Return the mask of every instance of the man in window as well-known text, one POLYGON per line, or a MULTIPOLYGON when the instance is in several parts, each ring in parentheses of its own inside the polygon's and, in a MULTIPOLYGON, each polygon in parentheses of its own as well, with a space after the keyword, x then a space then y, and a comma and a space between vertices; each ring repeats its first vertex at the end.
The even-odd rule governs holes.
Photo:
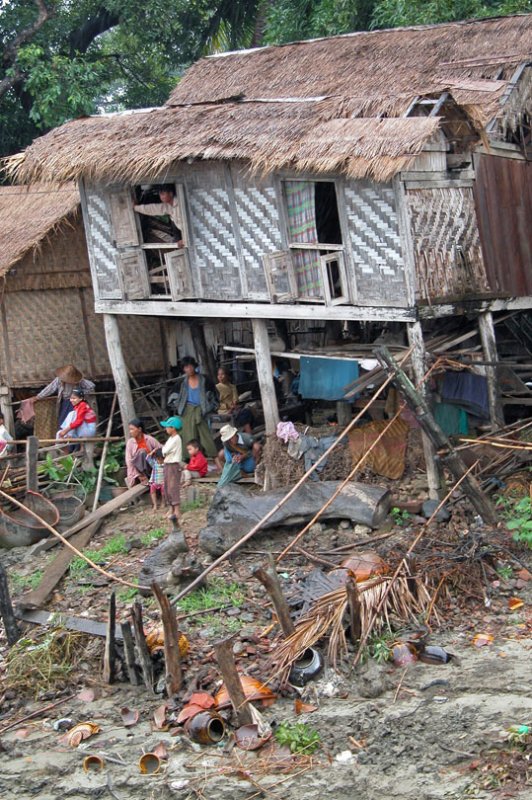
POLYGON ((184 247, 184 242, 182 238, 182 222, 181 211, 178 199, 176 196, 175 187, 171 184, 162 184, 158 188, 160 203, 154 203, 134 205, 134 211, 138 213, 150 216, 168 216, 172 224, 172 229, 177 229, 176 234, 176 242, 178 247, 184 247))

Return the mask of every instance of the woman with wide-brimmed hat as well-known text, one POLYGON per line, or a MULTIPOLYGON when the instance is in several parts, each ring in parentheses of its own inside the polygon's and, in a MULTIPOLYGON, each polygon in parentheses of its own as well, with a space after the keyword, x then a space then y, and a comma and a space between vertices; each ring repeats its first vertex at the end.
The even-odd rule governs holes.
POLYGON ((74 408, 70 400, 73 389, 80 389, 86 395, 94 391, 95 385, 93 382, 83 377, 82 373, 72 364, 68 364, 59 368, 55 372, 55 378, 43 389, 37 394, 36 399, 41 399, 55 395, 57 395, 58 411, 58 426, 60 429, 67 416, 74 408))
POLYGON ((237 481, 244 475, 249 476, 253 474, 260 459, 261 447, 259 443, 255 441, 252 435, 238 431, 234 426, 227 424, 220 429, 220 433, 225 461, 221 477, 217 485, 221 487, 231 482, 237 481))

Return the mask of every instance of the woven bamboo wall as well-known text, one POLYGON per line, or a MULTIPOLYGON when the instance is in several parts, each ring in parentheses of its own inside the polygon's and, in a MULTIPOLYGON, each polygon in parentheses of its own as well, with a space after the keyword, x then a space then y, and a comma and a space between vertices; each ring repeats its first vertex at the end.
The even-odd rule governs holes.
MULTIPOLYGON (((0 370, 2 384, 12 387, 39 386, 49 382, 58 366, 73 362, 85 375, 94 379, 111 378, 111 371, 107 355, 102 318, 93 311, 94 302, 92 288, 40 291, 7 292, 3 299, 4 333, 2 338, 3 354, 0 370)), ((132 373, 139 375, 164 370, 164 352, 159 322, 157 318, 121 317, 119 321, 122 344, 127 365, 132 373)))
POLYGON ((445 187, 446 188, 408 189, 406 194, 415 254, 417 284, 419 298, 428 302, 486 293, 490 291, 482 254, 472 188, 445 187))

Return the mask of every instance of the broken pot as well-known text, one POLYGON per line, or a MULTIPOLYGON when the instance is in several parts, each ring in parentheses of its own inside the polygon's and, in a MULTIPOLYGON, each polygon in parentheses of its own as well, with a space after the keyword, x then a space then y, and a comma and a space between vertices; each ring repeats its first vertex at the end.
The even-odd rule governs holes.
POLYGON ((319 675, 323 668, 323 659, 321 655, 316 649, 309 647, 304 652, 301 657, 294 662, 291 668, 288 679, 291 684, 301 687, 319 675))
POLYGON ((206 745, 219 743, 223 739, 225 732, 225 723, 221 716, 212 711, 203 711, 188 720, 185 725, 185 729, 192 740, 200 744, 206 745))

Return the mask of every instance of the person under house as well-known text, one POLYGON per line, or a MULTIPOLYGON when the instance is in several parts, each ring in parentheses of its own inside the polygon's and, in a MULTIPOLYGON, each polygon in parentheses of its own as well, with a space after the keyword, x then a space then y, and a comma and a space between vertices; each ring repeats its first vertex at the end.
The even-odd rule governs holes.
POLYGON ((168 216, 171 224, 173 238, 179 248, 184 247, 184 242, 182 236, 182 224, 181 211, 178 199, 176 196, 175 187, 171 184, 163 184, 157 187, 160 203, 135 204, 133 207, 135 212, 145 215, 157 217, 164 216, 168 216))

